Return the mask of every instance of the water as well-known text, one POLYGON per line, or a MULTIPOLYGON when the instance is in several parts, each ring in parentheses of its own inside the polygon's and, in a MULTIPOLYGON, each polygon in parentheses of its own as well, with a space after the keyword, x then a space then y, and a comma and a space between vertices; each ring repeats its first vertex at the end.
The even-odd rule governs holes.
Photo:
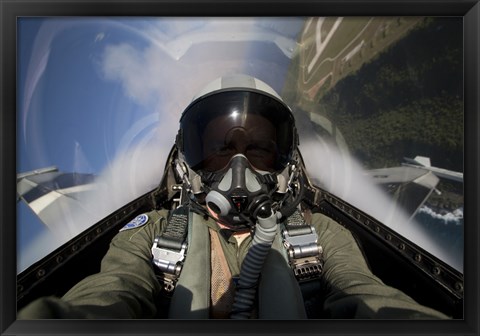
POLYGON ((444 256, 443 260, 459 271, 463 272, 464 237, 464 225, 463 208, 459 208, 449 212, 436 210, 426 206, 422 206, 419 210, 414 219, 417 224, 422 230, 435 239, 442 248, 442 251, 444 256))

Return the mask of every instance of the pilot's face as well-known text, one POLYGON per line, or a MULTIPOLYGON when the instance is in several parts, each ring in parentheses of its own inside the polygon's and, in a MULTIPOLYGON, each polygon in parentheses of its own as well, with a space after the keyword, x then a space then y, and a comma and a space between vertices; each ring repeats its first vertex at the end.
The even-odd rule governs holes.
POLYGON ((261 116, 251 114, 244 118, 241 114, 233 113, 226 117, 219 117, 214 119, 207 125, 204 135, 203 147, 205 159, 203 165, 203 170, 213 172, 217 171, 225 167, 233 156, 237 154, 241 154, 245 155, 254 168, 263 171, 273 171, 277 153, 276 138, 275 129, 268 120, 261 116))

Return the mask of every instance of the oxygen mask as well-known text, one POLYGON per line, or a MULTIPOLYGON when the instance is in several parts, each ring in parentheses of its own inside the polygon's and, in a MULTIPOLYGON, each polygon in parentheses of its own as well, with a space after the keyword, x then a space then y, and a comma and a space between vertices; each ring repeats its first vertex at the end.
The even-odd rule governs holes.
POLYGON ((233 156, 226 167, 220 171, 208 174, 207 180, 211 181, 210 188, 205 199, 206 204, 219 218, 223 222, 225 222, 231 226, 236 226, 250 222, 255 222, 257 217, 268 217, 271 213, 271 197, 277 186, 276 175, 266 172, 256 170, 251 164, 245 155, 238 154, 233 156))

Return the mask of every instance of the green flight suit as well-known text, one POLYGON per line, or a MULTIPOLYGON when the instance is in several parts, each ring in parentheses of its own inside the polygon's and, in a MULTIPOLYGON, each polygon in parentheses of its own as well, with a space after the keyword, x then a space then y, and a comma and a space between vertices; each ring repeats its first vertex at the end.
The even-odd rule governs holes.
MULTIPOLYGON (((18 313, 17 319, 68 318, 85 318, 89 319, 106 318, 156 318, 160 306, 155 304, 161 289, 153 270, 151 248, 155 237, 161 233, 166 222, 167 210, 149 212, 146 224, 136 228, 121 231, 112 239, 109 250, 102 260, 100 272, 85 278, 67 292, 62 298, 46 297, 35 300, 18 313)), ((448 318, 445 314, 419 304, 401 291, 386 285, 370 271, 361 251, 351 233, 333 220, 321 214, 312 214, 312 224, 319 236, 318 242, 323 247, 324 267, 319 286, 321 300, 320 315, 325 318, 360 319, 376 318, 427 319, 448 318)), ((218 225, 212 220, 206 220, 195 214, 197 221, 190 229, 201 235, 207 235, 204 240, 188 248, 186 262, 172 300, 173 311, 185 318, 208 318, 208 300, 210 296, 209 259, 210 249, 207 227, 219 230, 218 225), (173 300, 178 293, 179 299, 173 300), (186 299, 191 300, 185 304, 186 299)), ((279 271, 280 258, 275 258, 279 250, 273 248, 264 266, 258 291, 259 318, 289 319, 288 308, 293 312, 296 308, 284 307, 298 305, 298 300, 294 302, 299 290, 289 286, 288 281, 294 279, 292 270, 279 271), (285 279, 276 282, 277 275, 285 279)), ((250 236, 238 246, 234 236, 228 240, 220 239, 232 276, 239 275, 241 263, 251 243, 250 236)), ((303 318, 295 313, 290 318, 303 318)))

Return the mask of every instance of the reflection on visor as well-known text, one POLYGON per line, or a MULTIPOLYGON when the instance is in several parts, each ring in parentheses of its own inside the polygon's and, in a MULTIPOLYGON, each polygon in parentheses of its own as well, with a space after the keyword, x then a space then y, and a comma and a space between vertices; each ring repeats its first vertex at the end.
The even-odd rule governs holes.
POLYGON ((186 160, 192 169, 213 172, 224 168, 235 154, 244 154, 255 168, 266 171, 275 171, 283 169, 289 162, 294 145, 294 120, 288 108, 276 99, 259 93, 251 92, 227 91, 210 96, 196 102, 187 109, 181 120, 183 152, 186 160))

